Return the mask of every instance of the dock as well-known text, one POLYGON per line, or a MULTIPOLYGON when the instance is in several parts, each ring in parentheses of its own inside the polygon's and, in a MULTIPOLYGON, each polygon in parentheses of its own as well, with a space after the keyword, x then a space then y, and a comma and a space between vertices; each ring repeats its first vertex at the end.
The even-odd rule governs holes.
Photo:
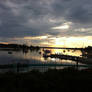
POLYGON ((90 59, 82 57, 77 56, 65 55, 52 54, 50 55, 45 55, 42 57, 46 58, 50 57, 51 58, 57 58, 66 60, 70 60, 78 62, 85 64, 92 64, 92 59, 90 59))

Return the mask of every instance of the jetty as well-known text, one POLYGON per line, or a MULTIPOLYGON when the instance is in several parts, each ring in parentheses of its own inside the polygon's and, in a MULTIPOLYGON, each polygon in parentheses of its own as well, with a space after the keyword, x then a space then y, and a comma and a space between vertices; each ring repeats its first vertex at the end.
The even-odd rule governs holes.
POLYGON ((70 60, 78 62, 85 64, 92 64, 92 58, 88 58, 77 56, 65 55, 61 54, 63 55, 55 54, 51 54, 49 55, 43 55, 44 58, 49 58, 47 57, 53 58, 57 58, 66 60, 70 60))

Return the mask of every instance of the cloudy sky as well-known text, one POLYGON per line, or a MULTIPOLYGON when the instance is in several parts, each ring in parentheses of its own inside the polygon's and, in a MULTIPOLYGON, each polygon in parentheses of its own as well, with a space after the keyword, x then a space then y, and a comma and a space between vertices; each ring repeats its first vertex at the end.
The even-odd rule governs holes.
POLYGON ((52 46, 71 47, 82 47, 90 45, 92 45, 92 0, 0 0, 0 42, 16 43, 20 43, 24 44, 24 43, 29 45, 34 44, 32 45, 48 46, 52 46))

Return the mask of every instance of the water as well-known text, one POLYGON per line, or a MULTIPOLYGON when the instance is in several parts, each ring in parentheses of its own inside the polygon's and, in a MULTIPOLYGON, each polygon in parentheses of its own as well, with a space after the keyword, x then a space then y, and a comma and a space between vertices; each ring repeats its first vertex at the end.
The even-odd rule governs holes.
MULTIPOLYGON (((62 67, 58 66, 32 66, 19 68, 19 71, 23 72, 32 71, 30 70, 35 69, 41 71, 45 71, 49 69, 50 68, 54 69, 55 68, 60 69, 64 68, 69 65, 75 65, 75 67, 77 63, 76 61, 68 60, 64 60, 64 59, 62 60, 58 58, 43 57, 44 52, 46 49, 39 49, 41 50, 36 51, 38 50, 29 50, 25 52, 21 50, 17 51, 0 50, 0 65, 5 65, 14 64, 15 66, 15 67, 11 69, 12 68, 4 69, 0 69, 0 71, 6 72, 7 71, 17 71, 17 67, 16 69, 17 64, 30 64, 28 65, 35 64, 39 64, 37 65, 44 64, 61 64, 66 66, 60 66, 62 67)), ((73 50, 57 49, 47 49, 49 50, 50 50, 50 54, 60 54, 69 55, 81 57, 82 53, 80 50, 73 50)), ((79 65, 83 65, 83 63, 79 63, 79 65)))

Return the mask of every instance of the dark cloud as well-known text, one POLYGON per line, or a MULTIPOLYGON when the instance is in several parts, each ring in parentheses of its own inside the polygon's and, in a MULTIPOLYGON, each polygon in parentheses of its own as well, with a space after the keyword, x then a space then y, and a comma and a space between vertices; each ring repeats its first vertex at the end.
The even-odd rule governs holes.
POLYGON ((78 35, 87 36, 85 35, 92 36, 92 33, 85 31, 85 33, 81 32, 81 31, 76 32, 74 31, 75 29, 86 28, 91 28, 92 26, 92 0, 56 0, 0 0, 0 37, 6 37, 10 38, 17 37, 32 36, 36 36, 48 34, 55 36, 61 35, 62 36, 66 36, 70 35, 72 36, 77 34, 78 35), (62 24, 66 22, 72 22, 73 26, 65 32, 61 30, 62 31, 52 30, 51 28, 56 26, 60 26, 62 24))
POLYGON ((70 15, 66 17, 69 17, 71 21, 72 20, 74 22, 85 24, 87 24, 88 22, 88 24, 91 23, 92 23, 92 13, 91 9, 87 8, 89 9, 86 9, 85 6, 84 7, 82 6, 78 6, 73 9, 71 9, 70 15))

